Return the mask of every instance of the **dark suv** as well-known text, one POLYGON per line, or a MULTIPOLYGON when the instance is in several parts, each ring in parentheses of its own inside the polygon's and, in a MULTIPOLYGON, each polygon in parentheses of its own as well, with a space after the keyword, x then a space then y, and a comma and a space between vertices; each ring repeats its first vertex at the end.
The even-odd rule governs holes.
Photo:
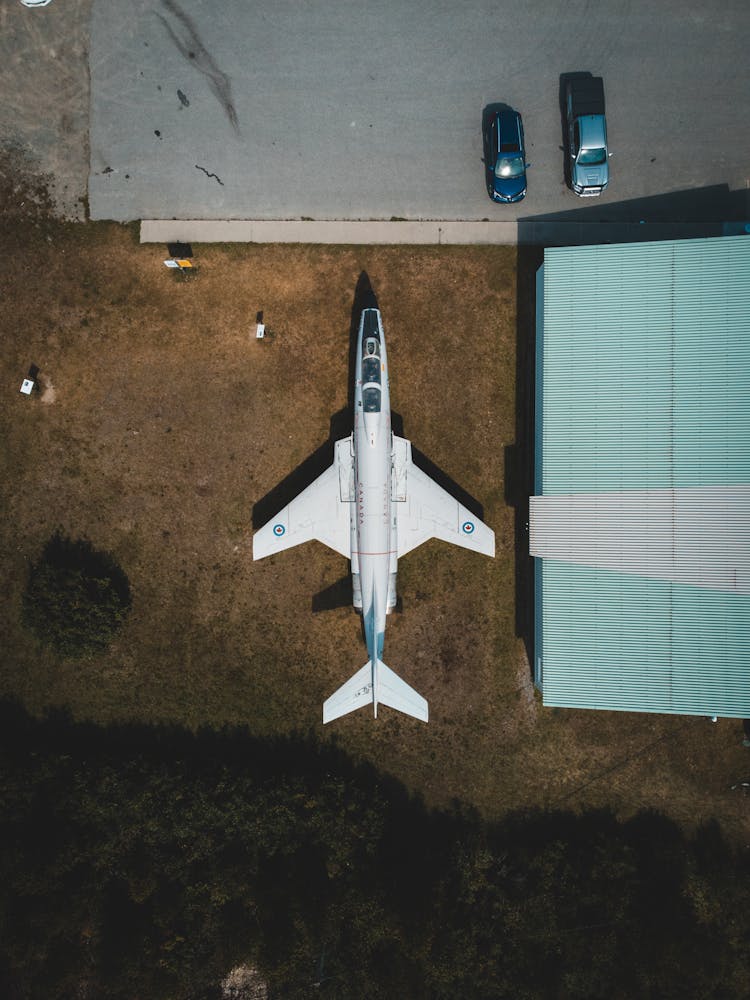
POLYGON ((517 202, 524 198, 527 189, 526 168, 530 165, 525 162, 524 136, 521 115, 517 112, 510 109, 492 112, 485 120, 484 133, 485 161, 487 172, 487 182, 488 192, 493 201, 508 203, 517 202))

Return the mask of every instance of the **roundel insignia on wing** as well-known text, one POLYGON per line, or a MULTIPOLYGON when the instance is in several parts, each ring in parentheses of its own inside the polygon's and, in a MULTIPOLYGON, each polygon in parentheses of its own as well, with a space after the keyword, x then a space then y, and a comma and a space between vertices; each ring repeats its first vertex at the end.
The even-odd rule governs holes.
POLYGON ((475 526, 474 522, 466 520, 462 525, 462 531, 466 534, 471 534, 475 531, 475 526))
POLYGON ((273 530, 273 532, 276 537, 281 537, 285 533, 285 529, 284 525, 280 524, 275 524, 273 530))

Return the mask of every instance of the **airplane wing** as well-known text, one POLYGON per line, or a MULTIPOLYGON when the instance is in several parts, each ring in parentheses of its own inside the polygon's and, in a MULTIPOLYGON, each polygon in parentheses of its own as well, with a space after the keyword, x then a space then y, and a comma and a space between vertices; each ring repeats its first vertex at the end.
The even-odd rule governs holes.
POLYGON ((433 537, 491 556, 495 554, 495 537, 493 531, 412 462, 410 442, 394 436, 394 481, 397 485, 397 498, 394 505, 397 517, 398 557, 402 556, 429 539, 433 537))
POLYGON ((349 438, 336 442, 334 462, 330 467, 258 531, 253 535, 253 558, 257 560, 313 539, 321 541, 350 560, 351 554, 350 503, 353 498, 353 462, 349 438))

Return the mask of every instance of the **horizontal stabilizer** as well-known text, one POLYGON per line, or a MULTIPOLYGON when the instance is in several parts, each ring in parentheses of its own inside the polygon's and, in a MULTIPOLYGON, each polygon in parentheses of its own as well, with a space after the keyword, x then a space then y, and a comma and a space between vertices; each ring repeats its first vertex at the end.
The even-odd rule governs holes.
POLYGON ((372 671, 372 663, 368 661, 365 665, 346 682, 331 696, 325 702, 323 708, 323 720, 324 724, 351 712, 367 704, 372 704, 373 698, 372 671))
POLYGON ((378 689, 377 698, 378 702, 425 722, 428 722, 428 702, 404 681, 383 662, 379 660, 377 672, 378 689))
MULTIPOLYGON (((376 666, 377 702, 385 705, 425 722, 428 721, 428 702, 380 660, 376 666)), ((323 704, 323 720, 324 724, 369 704, 373 704, 373 664, 369 662, 344 684, 323 704)))

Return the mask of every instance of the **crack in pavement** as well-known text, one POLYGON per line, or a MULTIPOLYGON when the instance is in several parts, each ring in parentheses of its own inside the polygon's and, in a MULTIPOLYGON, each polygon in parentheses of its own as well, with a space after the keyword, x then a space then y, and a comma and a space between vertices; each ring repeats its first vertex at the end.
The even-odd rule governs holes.
POLYGON ((208 178, 212 178, 216 179, 218 183, 222 186, 224 186, 224 182, 219 178, 217 174, 210 172, 202 166, 196 164, 195 167, 204 173, 208 178))

